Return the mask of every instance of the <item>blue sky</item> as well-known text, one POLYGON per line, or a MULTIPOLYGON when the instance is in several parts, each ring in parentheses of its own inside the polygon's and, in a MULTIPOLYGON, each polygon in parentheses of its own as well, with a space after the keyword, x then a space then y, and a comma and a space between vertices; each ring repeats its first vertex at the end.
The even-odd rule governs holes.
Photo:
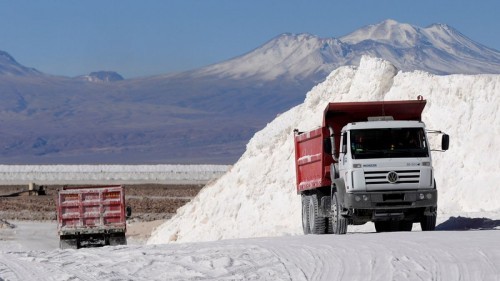
POLYGON ((452 26, 473 40, 500 51, 500 0, 471 1, 449 0, 390 1, 386 0, 348 1, 321 0, 315 1, 279 0, 177 0, 120 1, 32 0, 6 1, 0 0, 0 50, 8 52, 20 63, 46 73, 67 76, 75 76, 99 70, 114 70, 128 78, 188 70, 223 61, 248 52, 282 33, 309 33, 324 37, 340 37, 368 24, 374 24, 390 18, 400 22, 424 27, 434 23, 444 23, 452 26))

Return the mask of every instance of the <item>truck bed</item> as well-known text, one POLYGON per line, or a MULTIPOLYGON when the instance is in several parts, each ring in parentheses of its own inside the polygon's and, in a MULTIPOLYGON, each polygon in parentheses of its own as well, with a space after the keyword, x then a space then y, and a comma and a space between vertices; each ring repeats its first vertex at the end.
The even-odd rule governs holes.
POLYGON ((124 209, 125 199, 124 191, 122 186, 94 186, 90 187, 66 187, 59 192, 57 200, 58 224, 59 235, 103 233, 125 232, 126 226, 126 217, 124 209))

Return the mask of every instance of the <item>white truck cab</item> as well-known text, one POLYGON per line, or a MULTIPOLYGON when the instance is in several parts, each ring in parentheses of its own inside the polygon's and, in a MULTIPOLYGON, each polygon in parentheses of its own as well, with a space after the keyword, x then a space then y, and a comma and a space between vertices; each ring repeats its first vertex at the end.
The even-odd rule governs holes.
POLYGON ((426 102, 421 96, 417 100, 329 103, 324 110, 322 127, 306 132, 294 131, 297 194, 302 195, 302 222, 304 233, 320 234, 325 233, 346 234, 347 226, 374 222, 377 232, 390 231, 411 231, 413 223, 420 223, 422 230, 434 230, 436 223, 437 199, 438 194, 432 165, 431 150, 427 136, 429 132, 442 134, 442 150, 448 150, 449 136, 439 131, 428 131, 422 121, 422 113, 426 102))
POLYGON ((339 175, 345 179, 347 192, 386 190, 403 190, 434 189, 432 174, 431 156, 424 124, 418 121, 375 121, 373 122, 365 122, 351 123, 343 128, 341 140, 343 145, 339 158, 339 175))

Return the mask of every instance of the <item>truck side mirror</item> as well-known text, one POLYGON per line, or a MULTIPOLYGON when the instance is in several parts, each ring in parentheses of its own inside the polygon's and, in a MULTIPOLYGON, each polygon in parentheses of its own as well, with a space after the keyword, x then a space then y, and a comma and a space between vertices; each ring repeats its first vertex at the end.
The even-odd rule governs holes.
POLYGON ((442 137, 442 142, 441 146, 443 151, 448 150, 449 148, 449 135, 445 134, 443 134, 442 137))
POLYGON ((347 152, 347 135, 346 133, 342 133, 342 143, 340 153, 346 154, 347 152))

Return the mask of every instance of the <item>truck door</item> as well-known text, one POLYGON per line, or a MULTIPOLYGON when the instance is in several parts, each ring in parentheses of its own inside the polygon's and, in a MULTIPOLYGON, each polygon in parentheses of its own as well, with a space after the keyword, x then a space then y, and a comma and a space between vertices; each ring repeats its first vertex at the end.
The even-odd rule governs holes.
POLYGON ((348 134, 346 131, 342 131, 341 136, 340 144, 339 161, 339 177, 345 179, 346 177, 347 170, 349 165, 348 148, 347 142, 348 138, 348 134))

